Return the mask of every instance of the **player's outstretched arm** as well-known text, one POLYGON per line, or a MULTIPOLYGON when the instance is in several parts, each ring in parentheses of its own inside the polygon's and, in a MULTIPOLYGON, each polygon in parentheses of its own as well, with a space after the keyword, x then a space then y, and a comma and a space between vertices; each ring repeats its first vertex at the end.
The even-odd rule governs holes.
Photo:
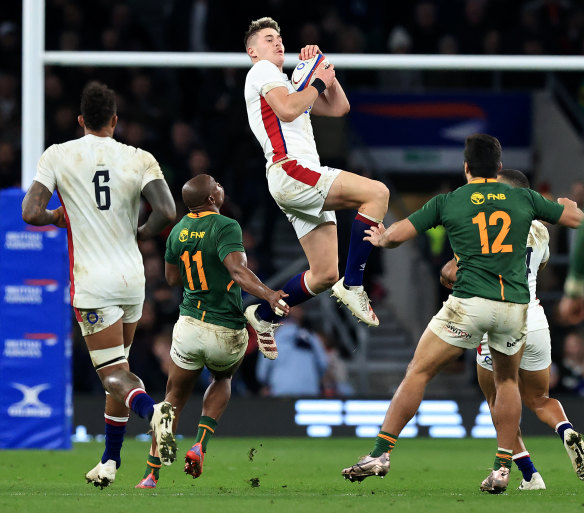
POLYGON ((54 224, 59 227, 65 228, 66 224, 63 207, 61 206, 54 210, 47 210, 46 207, 53 194, 44 185, 37 181, 33 181, 26 194, 22 204, 22 217, 25 222, 32 225, 39 226, 54 224))
POLYGON ((288 315, 290 308, 282 299, 288 296, 283 290, 275 291, 264 285, 261 281, 247 266, 247 259, 245 253, 240 251, 235 251, 230 253, 224 258, 223 263, 229 272, 233 280, 245 291, 260 299, 265 300, 269 303, 273 311, 279 314, 281 310, 284 316, 288 315))
POLYGON ((162 179, 158 179, 150 182, 143 188, 142 193, 152 208, 152 211, 146 222, 138 228, 138 240, 143 240, 154 237, 175 220, 176 214, 176 209, 174 200, 166 181, 162 179))

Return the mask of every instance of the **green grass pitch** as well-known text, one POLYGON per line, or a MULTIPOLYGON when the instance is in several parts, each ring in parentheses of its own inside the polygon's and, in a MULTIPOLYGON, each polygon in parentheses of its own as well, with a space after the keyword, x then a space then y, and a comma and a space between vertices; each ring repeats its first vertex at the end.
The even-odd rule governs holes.
MULTIPOLYGON (((579 481, 558 438, 527 438, 526 443, 547 485, 547 491, 521 492, 516 489, 522 476, 516 467, 512 470, 510 486, 506 494, 494 495, 479 492, 479 484, 488 473, 496 448, 495 440, 400 439, 392 455, 390 473, 383 479, 370 477, 361 483, 351 483, 341 478, 340 470, 371 449, 372 442, 368 439, 214 438, 209 444, 203 475, 197 481, 182 473, 182 460, 162 470, 157 490, 135 490, 134 485, 141 479, 149 444, 130 440, 125 442, 122 454, 123 462, 114 484, 103 490, 84 483, 84 473, 95 465, 103 450, 103 443, 76 444, 73 451, 2 451, 0 470, 0 513, 167 512, 253 512, 305 512, 318 513, 343 511, 360 512, 390 511, 397 512, 504 512, 549 513, 584 512, 584 482, 579 481), (259 487, 252 486, 253 480, 259 480, 259 487)), ((193 440, 179 440, 179 454, 185 453, 193 440)))

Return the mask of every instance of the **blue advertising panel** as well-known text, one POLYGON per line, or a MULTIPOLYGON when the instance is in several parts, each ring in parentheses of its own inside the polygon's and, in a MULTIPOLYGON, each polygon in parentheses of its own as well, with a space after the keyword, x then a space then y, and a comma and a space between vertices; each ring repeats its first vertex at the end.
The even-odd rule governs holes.
MULTIPOLYGON (((66 449, 71 447, 72 393, 71 386, 71 355, 68 259, 66 231, 53 226, 35 227, 22 222, 21 205, 24 195, 20 189, 0 190, 0 312, 0 423, 0 448, 21 448, 66 449)), ((54 209, 60 204, 55 195, 49 204, 49 208, 54 209)))
POLYGON ((527 93, 448 93, 426 94, 396 94, 365 92, 358 92, 350 95, 351 109, 349 117, 352 130, 358 135, 363 147, 354 149, 351 156, 353 166, 365 165, 372 160, 380 170, 462 172, 462 154, 465 138, 474 133, 487 133, 498 138, 503 148, 503 160, 505 167, 531 168, 531 137, 532 127, 531 96, 527 93))

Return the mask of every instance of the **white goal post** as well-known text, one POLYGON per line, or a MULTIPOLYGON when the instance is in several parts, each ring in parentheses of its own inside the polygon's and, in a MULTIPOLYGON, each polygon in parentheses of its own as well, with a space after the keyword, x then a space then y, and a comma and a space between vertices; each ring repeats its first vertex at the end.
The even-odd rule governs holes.
MULTIPOLYGON (((229 67, 246 68, 250 66, 250 60, 244 52, 234 53, 143 52, 83 52, 45 51, 45 0, 23 0, 22 132, 22 188, 27 189, 35 175, 37 162, 44 149, 44 124, 45 120, 44 101, 44 67, 48 65, 75 66, 150 67, 191 67, 214 68, 229 67)), ((326 55, 338 68, 353 69, 395 69, 513 71, 584 71, 584 56, 542 56, 456 55, 331 54, 326 55)), ((295 60, 290 53, 287 66, 295 65, 295 60)))

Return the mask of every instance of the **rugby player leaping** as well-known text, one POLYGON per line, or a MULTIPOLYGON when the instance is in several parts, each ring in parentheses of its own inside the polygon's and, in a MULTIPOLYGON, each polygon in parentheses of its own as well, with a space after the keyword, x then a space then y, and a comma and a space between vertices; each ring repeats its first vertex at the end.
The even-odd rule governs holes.
MULTIPOLYGON (((389 190, 384 184, 355 174, 321 165, 315 142, 310 118, 311 114, 336 117, 344 116, 351 109, 346 96, 335 76, 334 66, 321 64, 314 73, 315 81, 304 90, 296 92, 282 68, 285 59, 284 48, 279 26, 272 18, 266 17, 253 21, 245 35, 246 50, 254 65, 246 76, 245 93, 249 123, 266 156, 267 179, 270 193, 293 226, 308 260, 310 269, 290 279, 283 289, 288 295, 286 301, 291 307, 307 300, 332 286, 333 295, 345 304, 357 318, 371 327, 380 324, 370 305, 369 299, 362 285, 364 268, 372 247, 364 238, 366 229, 377 226, 388 210, 389 190), (348 258, 344 277, 339 280, 338 265, 338 251, 335 209, 359 209, 352 228, 348 258)), ((273 332, 276 316, 266 301, 253 305, 246 310, 246 317, 259 334, 273 332)), ((306 61, 321 52, 317 45, 307 45, 300 51, 299 58, 306 61)))

